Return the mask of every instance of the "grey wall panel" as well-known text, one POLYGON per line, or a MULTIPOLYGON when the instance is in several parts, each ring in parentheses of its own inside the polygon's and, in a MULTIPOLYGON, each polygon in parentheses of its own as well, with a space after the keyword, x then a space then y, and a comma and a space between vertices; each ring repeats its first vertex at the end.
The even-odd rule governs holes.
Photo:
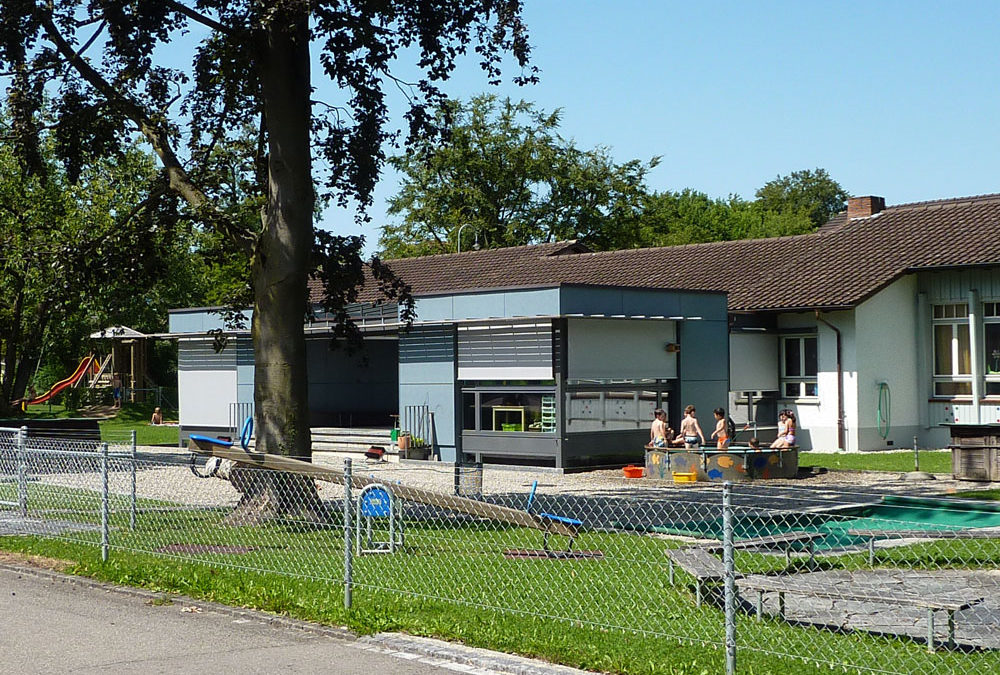
MULTIPOLYGON (((710 411, 716 407, 725 407, 728 401, 729 383, 729 367, 728 325, 726 321, 697 320, 679 323, 680 361, 678 400, 681 409, 688 404, 697 406, 699 421, 707 439, 715 425, 710 411)), ((671 420, 671 424, 679 424, 679 420, 671 420)))
POLYGON ((221 352, 215 352, 212 340, 207 339, 203 340, 179 340, 178 345, 178 369, 186 371, 203 370, 222 370, 235 369, 237 362, 236 347, 232 342, 221 352))
POLYGON ((568 379, 620 379, 673 378, 677 376, 677 354, 666 352, 665 347, 676 340, 676 322, 611 319, 581 319, 568 319, 568 379))
POLYGON ((967 302, 969 289, 977 289, 982 301, 993 301, 1000 300, 1000 267, 990 268, 928 272, 921 272, 918 276, 918 282, 919 290, 927 293, 930 303, 961 302, 967 302))
POLYGON ((728 315, 727 298, 726 294, 716 294, 704 293, 700 294, 690 293, 681 293, 681 314, 687 317, 694 317, 699 316, 708 321, 727 320, 728 315))
POLYGON ((491 324, 487 326, 460 326, 457 333, 458 355, 458 378, 463 379, 549 379, 553 378, 552 329, 551 321, 540 322, 491 324))
POLYGON ((435 415, 435 435, 442 460, 454 461, 456 453, 457 410, 455 328, 451 326, 435 327, 417 327, 399 336, 399 410, 411 405, 426 405, 435 415))

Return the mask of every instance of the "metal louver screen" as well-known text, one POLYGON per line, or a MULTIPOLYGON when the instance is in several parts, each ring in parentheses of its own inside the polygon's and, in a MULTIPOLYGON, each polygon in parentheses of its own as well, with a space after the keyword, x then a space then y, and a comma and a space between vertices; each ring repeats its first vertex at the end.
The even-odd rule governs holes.
POLYGON ((552 327, 550 322, 538 323, 522 323, 494 324, 483 326, 461 326, 458 332, 458 378, 462 380, 547 380, 553 377, 552 327))

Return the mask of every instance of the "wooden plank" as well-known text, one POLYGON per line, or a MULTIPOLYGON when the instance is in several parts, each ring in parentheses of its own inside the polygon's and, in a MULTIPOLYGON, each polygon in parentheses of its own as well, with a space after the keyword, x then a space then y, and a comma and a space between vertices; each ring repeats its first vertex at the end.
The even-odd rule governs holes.
POLYGON ((725 568, 722 561, 701 548, 687 548, 683 549, 666 549, 665 554, 685 571, 700 580, 719 580, 724 578, 725 568))
MULTIPOLYGON (((575 538, 579 528, 531 514, 526 511, 399 484, 388 485, 395 497, 406 500, 430 505, 477 517, 501 521, 514 525, 575 538)), ((345 481, 343 471, 317 466, 309 462, 282 456, 242 450, 238 447, 227 448, 189 440, 189 449, 195 453, 214 456, 257 468, 292 473, 342 485, 345 481)), ((352 475, 352 487, 359 488, 375 483, 381 483, 377 479, 352 475)))
MULTIPOLYGON (((825 537, 827 533, 813 532, 789 532, 773 535, 768 535, 735 541, 733 545, 735 549, 778 547, 783 544, 789 544, 799 542, 808 542, 825 537)), ((702 545, 702 549, 709 552, 717 552, 723 550, 723 544, 720 542, 702 545)))
POLYGON ((750 575, 736 582, 741 589, 798 594, 817 598, 869 602, 880 602, 925 608, 956 611, 966 609, 982 602, 985 598, 981 597, 960 600, 945 600, 937 598, 888 592, 884 589, 872 589, 870 593, 829 590, 805 585, 803 581, 793 581, 760 575, 750 575))
POLYGON ((956 530, 907 530, 851 529, 847 530, 847 535, 874 538, 897 538, 952 539, 987 539, 1000 538, 1000 529, 993 528, 989 529, 972 528, 956 530))

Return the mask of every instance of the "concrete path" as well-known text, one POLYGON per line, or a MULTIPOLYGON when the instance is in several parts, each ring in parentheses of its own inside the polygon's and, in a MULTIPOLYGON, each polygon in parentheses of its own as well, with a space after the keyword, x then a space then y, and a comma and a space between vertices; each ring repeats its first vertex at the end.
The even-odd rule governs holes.
POLYGON ((0 651, 4 672, 28 674, 60 672, 89 673, 288 673, 336 672, 344 675, 382 673, 413 675, 462 672, 475 674, 514 673, 537 675, 583 673, 576 670, 439 641, 394 634, 357 639, 351 632, 180 598, 164 603, 156 593, 119 588, 43 570, 0 564, 0 651))

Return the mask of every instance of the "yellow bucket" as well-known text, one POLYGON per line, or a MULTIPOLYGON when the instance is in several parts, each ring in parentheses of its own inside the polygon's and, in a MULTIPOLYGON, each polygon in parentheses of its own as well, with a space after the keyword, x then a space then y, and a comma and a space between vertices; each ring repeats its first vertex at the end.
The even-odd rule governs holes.
POLYGON ((697 478, 697 472, 672 472, 673 481, 676 483, 689 482, 696 482, 697 478))

